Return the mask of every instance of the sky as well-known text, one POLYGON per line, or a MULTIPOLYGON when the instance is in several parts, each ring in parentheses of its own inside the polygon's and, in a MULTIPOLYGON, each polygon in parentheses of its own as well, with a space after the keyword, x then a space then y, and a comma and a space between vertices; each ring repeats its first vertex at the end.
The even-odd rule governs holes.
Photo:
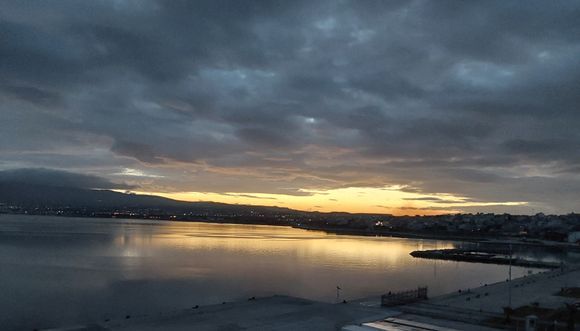
POLYGON ((0 2, 0 170, 5 178, 17 174, 42 174, 103 188, 161 195, 179 199, 282 206, 306 210, 425 214, 457 212, 564 213, 580 210, 580 1, 323 1, 158 1, 148 0, 42 1, 8 0, 0 2))

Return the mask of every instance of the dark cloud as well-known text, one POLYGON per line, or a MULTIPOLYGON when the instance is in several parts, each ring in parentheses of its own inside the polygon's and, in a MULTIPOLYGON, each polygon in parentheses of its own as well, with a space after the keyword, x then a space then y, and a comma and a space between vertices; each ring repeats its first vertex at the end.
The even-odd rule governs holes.
POLYGON ((444 204, 453 203, 464 202, 465 200, 463 199, 459 201, 456 200, 446 199, 435 197, 420 197, 416 198, 404 198, 404 200, 411 201, 424 201, 433 203, 437 203, 444 204))
POLYGON ((273 200, 277 200, 276 198, 272 197, 264 197, 255 195, 247 194, 236 194, 222 193, 221 195, 231 196, 236 197, 243 197, 255 199, 260 199, 273 200))
POLYGON ((23 100, 41 106, 51 107, 62 106, 62 100, 60 95, 46 90, 41 89, 31 86, 0 86, 0 90, 1 90, 6 94, 15 98, 23 100))
POLYGON ((152 150, 149 146, 141 143, 137 143, 117 140, 111 147, 111 151, 117 153, 133 157, 143 162, 150 163, 163 163, 163 160, 159 157, 155 155, 152 150))
POLYGON ((539 208, 561 212, 577 208, 575 197, 580 187, 578 173, 580 134, 580 93, 580 5, 572 0, 557 3, 496 1, 482 3, 383 1, 146 1, 77 1, 4 1, 0 6, 0 168, 46 167, 111 176, 124 168, 154 170, 163 176, 138 183, 153 191, 249 192, 309 195, 308 191, 357 186, 399 185, 404 191, 427 194, 448 193, 480 201, 529 201, 528 212, 539 208))
POLYGON ((50 186, 78 188, 93 189, 131 189, 136 187, 121 183, 115 183, 103 178, 94 175, 80 174, 62 171, 38 168, 36 169, 17 169, 0 171, 0 183, 18 183, 35 185, 50 186))

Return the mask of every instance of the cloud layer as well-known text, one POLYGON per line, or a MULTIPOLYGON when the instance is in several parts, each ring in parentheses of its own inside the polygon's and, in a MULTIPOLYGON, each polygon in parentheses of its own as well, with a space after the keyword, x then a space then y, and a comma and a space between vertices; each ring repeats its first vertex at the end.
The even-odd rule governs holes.
POLYGON ((446 193, 476 201, 527 201, 527 208, 517 212, 567 212, 578 209, 580 190, 580 92, 580 6, 578 2, 498 1, 475 3, 412 1, 116 1, 3 1, 0 10, 0 168, 45 167, 86 173, 130 182, 150 191, 176 192, 180 191, 258 193, 303 195, 310 190, 398 185, 410 191, 432 194, 446 193))
POLYGON ((0 171, 0 183, 9 183, 35 185, 57 187, 64 187, 88 189, 131 189, 135 187, 120 183, 114 183, 106 179, 97 176, 72 173, 64 171, 37 168, 39 169, 20 169, 0 171))

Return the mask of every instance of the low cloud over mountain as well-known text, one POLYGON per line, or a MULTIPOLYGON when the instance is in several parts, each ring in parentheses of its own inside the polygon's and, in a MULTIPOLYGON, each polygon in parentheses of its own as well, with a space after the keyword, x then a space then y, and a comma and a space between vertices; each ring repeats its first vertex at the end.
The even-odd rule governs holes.
POLYGON ((64 171, 45 169, 15 169, 11 170, 0 171, 0 183, 6 183, 47 186, 73 188, 90 189, 130 189, 135 187, 121 183, 114 183, 107 179, 98 176, 74 173, 64 171))

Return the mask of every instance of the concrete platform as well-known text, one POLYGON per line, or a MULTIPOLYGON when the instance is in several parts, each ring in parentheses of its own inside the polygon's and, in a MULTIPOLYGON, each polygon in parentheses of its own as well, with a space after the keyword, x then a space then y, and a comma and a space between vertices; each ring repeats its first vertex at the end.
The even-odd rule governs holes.
POLYGON ((87 326, 73 330, 165 330, 169 331, 194 330, 204 331, 219 330, 340 330, 342 326, 349 324, 357 324, 387 318, 401 313, 390 310, 363 306, 356 304, 331 304, 284 296, 274 296, 246 301, 207 306, 161 315, 132 317, 128 319, 107 322, 99 325, 87 326))
POLYGON ((503 307, 508 305, 510 284, 512 289, 512 307, 516 308, 536 302, 542 307, 551 308, 561 307, 566 303, 575 303, 579 300, 555 295, 563 286, 580 287, 580 270, 571 270, 563 273, 558 270, 533 275, 513 280, 511 284, 505 281, 477 288, 440 296, 414 304, 387 309, 380 306, 379 297, 363 299, 344 304, 332 304, 285 296, 276 296, 245 301, 206 306, 155 315, 133 316, 127 319, 107 321, 97 325, 73 327, 59 330, 81 331, 114 330, 166 330, 170 331, 191 330, 209 331, 218 330, 338 330, 347 325, 364 327, 364 323, 380 321, 390 317, 432 325, 438 327, 459 330, 489 331, 494 329, 482 325, 485 320, 499 316, 503 313, 503 307))
POLYGON ((503 313, 503 308, 509 305, 509 294, 511 286, 511 306, 515 308, 527 305, 536 302, 542 307, 549 308, 561 308, 567 303, 573 303, 580 300, 576 299, 554 295, 563 287, 580 287, 580 270, 572 270, 565 272, 554 270, 540 273, 525 277, 512 280, 511 284, 505 281, 485 286, 470 290, 443 296, 430 300, 430 303, 441 306, 474 311, 479 311, 495 313, 503 313))
MULTIPOLYGON (((392 308, 402 311, 396 318, 426 323, 430 325, 445 327, 458 330, 493 330, 493 328, 482 326, 491 319, 503 318, 503 308, 509 305, 509 296, 511 286, 511 307, 516 308, 536 303, 539 307, 555 309, 564 307, 566 303, 574 303, 580 300, 573 298, 556 295, 562 287, 580 287, 580 270, 572 269, 564 272, 557 270, 543 272, 512 280, 511 283, 506 281, 491 284, 473 289, 465 289, 461 291, 432 298, 428 300, 392 308)), ((378 307, 380 303, 379 297, 362 299, 357 301, 359 305, 367 307, 378 307)))

